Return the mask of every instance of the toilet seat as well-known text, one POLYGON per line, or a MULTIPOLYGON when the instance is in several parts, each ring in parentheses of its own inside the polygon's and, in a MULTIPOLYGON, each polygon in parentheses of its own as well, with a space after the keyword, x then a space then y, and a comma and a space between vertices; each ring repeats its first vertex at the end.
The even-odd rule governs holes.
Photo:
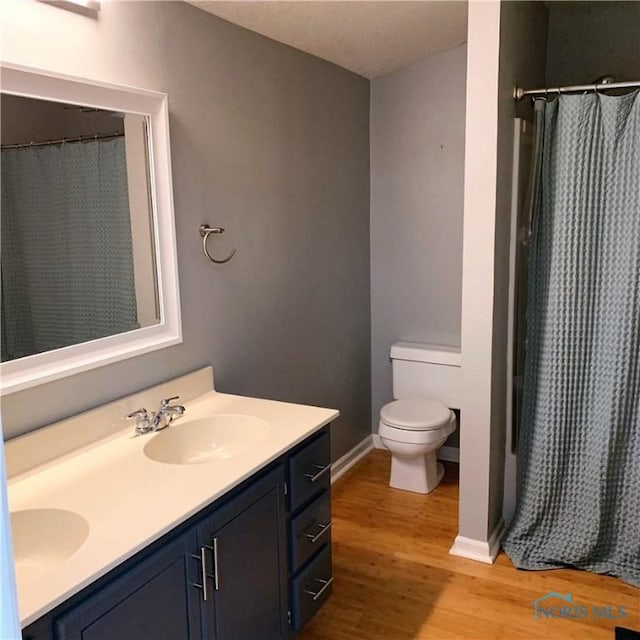
POLYGON ((395 400, 382 407, 380 415, 382 422, 391 427, 409 431, 427 431, 439 429, 449 424, 452 418, 452 411, 442 403, 431 399, 418 398, 412 399, 395 400))

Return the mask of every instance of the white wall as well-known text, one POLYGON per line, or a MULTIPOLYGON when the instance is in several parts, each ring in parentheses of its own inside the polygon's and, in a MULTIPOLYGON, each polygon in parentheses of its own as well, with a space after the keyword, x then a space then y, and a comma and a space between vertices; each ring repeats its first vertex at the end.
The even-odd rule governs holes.
POLYGON ((372 353, 372 423, 375 432, 381 406, 392 399, 391 366, 389 360, 389 345, 398 340, 425 342, 455 346, 460 346, 460 316, 462 281, 462 228, 465 132, 464 127, 466 68, 466 44, 373 80, 371 84, 370 131, 371 175, 371 289, 372 353))
POLYGON ((513 84, 536 84, 544 81, 544 57, 546 38, 546 17, 544 5, 538 2, 503 3, 490 1, 469 3, 464 217, 462 336, 464 400, 460 417, 465 427, 461 432, 459 537, 453 552, 463 555, 471 548, 487 556, 496 551, 486 544, 499 529, 502 503, 505 442, 506 372, 506 334, 508 291, 509 213, 513 120, 516 110, 512 97, 513 84))
POLYGON ((461 431, 460 446, 459 532, 453 552, 463 555, 458 544, 464 540, 488 541, 489 467, 490 463, 493 282, 495 223, 495 194, 497 143, 497 105, 500 1, 470 2, 468 18, 468 45, 466 109, 466 145, 465 162, 462 318, 463 394, 461 418, 465 428, 461 431))

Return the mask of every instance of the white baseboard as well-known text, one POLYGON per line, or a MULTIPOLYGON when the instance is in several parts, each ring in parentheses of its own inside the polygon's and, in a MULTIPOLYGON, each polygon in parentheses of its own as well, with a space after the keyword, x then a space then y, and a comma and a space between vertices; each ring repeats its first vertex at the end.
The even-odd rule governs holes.
POLYGON ((454 543, 449 552, 452 555, 458 556, 478 561, 489 564, 493 564, 499 552, 501 539, 504 532, 504 523, 501 517, 487 541, 481 541, 459 535, 455 539, 454 543))
POLYGON ((374 449, 373 437, 370 435, 365 438, 348 452, 332 464, 331 473, 331 483, 333 483, 348 471, 352 467, 365 456, 374 449))
MULTIPOLYGON (((438 459, 451 462, 459 463, 459 449, 455 447, 442 446, 438 452, 438 459)), ((372 435, 373 439, 373 446, 377 449, 386 449, 381 440, 380 436, 377 433, 372 435)))

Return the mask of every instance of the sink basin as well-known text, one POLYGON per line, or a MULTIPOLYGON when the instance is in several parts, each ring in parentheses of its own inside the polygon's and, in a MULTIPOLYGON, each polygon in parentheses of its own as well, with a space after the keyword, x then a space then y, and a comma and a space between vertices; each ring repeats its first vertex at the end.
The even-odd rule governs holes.
POLYGON ((16 574, 18 585, 26 584, 40 578, 52 569, 58 566, 79 549, 89 534, 89 525, 85 519, 76 513, 67 510, 42 508, 17 511, 10 513, 16 574))
POLYGON ((251 449, 266 439, 270 431, 269 423, 251 416, 230 414, 220 414, 186 422, 177 422, 156 434, 144 447, 143 451, 147 457, 158 462, 173 464, 198 464, 233 458, 251 449))

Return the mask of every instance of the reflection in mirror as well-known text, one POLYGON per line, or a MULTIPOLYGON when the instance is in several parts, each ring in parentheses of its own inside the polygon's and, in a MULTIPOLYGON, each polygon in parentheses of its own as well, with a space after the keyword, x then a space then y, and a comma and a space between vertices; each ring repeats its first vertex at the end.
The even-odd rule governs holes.
POLYGON ((0 257, 1 305, 1 358, 4 362, 157 324, 160 320, 154 262, 146 116, 3 94, 0 98, 1 131, 1 223, 2 235, 0 257))
POLYGON ((182 339, 169 141, 168 99, 165 93, 74 77, 0 61, 1 85, 1 244, 0 249, 1 327, 0 395, 4 395, 181 343, 182 339))

